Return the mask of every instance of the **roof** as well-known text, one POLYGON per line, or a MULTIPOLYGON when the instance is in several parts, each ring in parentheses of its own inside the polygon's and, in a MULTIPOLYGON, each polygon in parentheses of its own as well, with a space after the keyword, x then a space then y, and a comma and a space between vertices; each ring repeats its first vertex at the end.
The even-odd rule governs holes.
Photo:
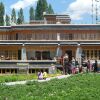
POLYGON ((69 14, 44 14, 44 16, 69 16, 69 14))
POLYGON ((36 25, 30 24, 24 24, 26 25, 22 25, 8 26, 10 27, 6 26, 0 26, 0 31, 4 31, 15 30, 100 30, 100 24, 34 24, 36 25))
POLYGON ((25 29, 24 30, 30 29, 28 30, 100 30, 100 25, 95 24, 91 25, 84 24, 83 26, 83 24, 79 25, 75 24, 77 25, 73 24, 42 24, 38 25, 28 25, 16 26, 12 26, 12 29, 21 30, 25 29))

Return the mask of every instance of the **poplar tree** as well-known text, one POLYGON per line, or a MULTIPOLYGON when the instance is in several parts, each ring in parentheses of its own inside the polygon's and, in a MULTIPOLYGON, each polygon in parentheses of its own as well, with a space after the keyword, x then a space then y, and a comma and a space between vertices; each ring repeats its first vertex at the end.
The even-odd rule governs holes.
POLYGON ((15 23, 16 23, 16 12, 14 8, 12 10, 11 17, 11 21, 15 23))
POLYGON ((35 17, 36 20, 42 20, 43 18, 43 12, 47 12, 48 8, 48 5, 46 0, 38 0, 36 8, 35 17))
POLYGON ((1 1, 0 4, 0 26, 4 26, 4 18, 5 10, 4 5, 1 1))
POLYGON ((29 14, 29 19, 30 21, 35 19, 34 16, 35 18, 34 13, 34 8, 32 7, 30 7, 29 14))
POLYGON ((35 12, 35 19, 38 20, 42 19, 41 13, 42 15, 41 6, 41 0, 38 0, 35 12))
POLYGON ((46 0, 42 0, 42 12, 48 12, 48 4, 46 0))
POLYGON ((6 26, 10 26, 10 18, 6 13, 6 20, 5 18, 6 26))
POLYGON ((18 13, 17 25, 18 24, 20 24, 24 23, 24 19, 23 10, 21 7, 18 13))
POLYGON ((52 7, 50 3, 48 7, 48 12, 46 13, 50 14, 54 14, 53 8, 52 7))

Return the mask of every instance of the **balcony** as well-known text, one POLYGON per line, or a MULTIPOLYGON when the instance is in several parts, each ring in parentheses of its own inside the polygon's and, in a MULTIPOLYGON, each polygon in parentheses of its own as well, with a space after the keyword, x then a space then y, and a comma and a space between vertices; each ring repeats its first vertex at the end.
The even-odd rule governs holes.
POLYGON ((20 60, 1 60, 0 63, 0 69, 6 69, 4 68, 9 69, 9 68, 12 69, 16 69, 29 68, 27 69, 34 68, 48 68, 52 65, 50 64, 56 64, 56 61, 54 60, 24 60, 26 61, 20 60))

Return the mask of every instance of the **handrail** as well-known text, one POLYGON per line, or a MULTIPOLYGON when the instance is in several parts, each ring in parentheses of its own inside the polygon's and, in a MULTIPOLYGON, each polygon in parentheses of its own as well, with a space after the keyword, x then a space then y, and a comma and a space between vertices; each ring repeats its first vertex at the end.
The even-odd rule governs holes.
POLYGON ((21 63, 26 62, 24 63, 31 62, 57 62, 54 60, 0 60, 0 62, 23 62, 21 63))

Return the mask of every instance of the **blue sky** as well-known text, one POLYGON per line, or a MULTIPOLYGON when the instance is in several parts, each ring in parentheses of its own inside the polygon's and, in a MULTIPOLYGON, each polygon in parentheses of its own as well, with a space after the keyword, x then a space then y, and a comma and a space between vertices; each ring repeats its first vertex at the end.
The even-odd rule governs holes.
MULTIPOLYGON (((72 19, 72 23, 84 23, 82 24, 86 23, 90 24, 92 21, 91 14, 92 16, 92 0, 47 0, 49 4, 50 3, 51 4, 55 12, 55 13, 60 14, 70 14, 70 15, 72 19)), ((36 5, 36 4, 38 0, 0 0, 1 1, 4 3, 6 9, 6 13, 10 15, 11 13, 11 9, 13 8, 17 9, 15 10, 18 11, 20 7, 24 9, 24 12, 25 20, 28 21, 29 15, 29 10, 30 6, 33 6, 35 9, 36 5)), ((95 0, 93 0, 94 6, 94 24, 95 22, 95 10, 96 6, 94 5, 96 5, 95 0)), ((98 1, 97 6, 99 10, 99 12, 100 12, 100 2, 99 3, 98 1)), ((98 15, 99 17, 100 15, 100 13, 98 15)), ((99 2, 100 0, 98 0, 99 2)))

